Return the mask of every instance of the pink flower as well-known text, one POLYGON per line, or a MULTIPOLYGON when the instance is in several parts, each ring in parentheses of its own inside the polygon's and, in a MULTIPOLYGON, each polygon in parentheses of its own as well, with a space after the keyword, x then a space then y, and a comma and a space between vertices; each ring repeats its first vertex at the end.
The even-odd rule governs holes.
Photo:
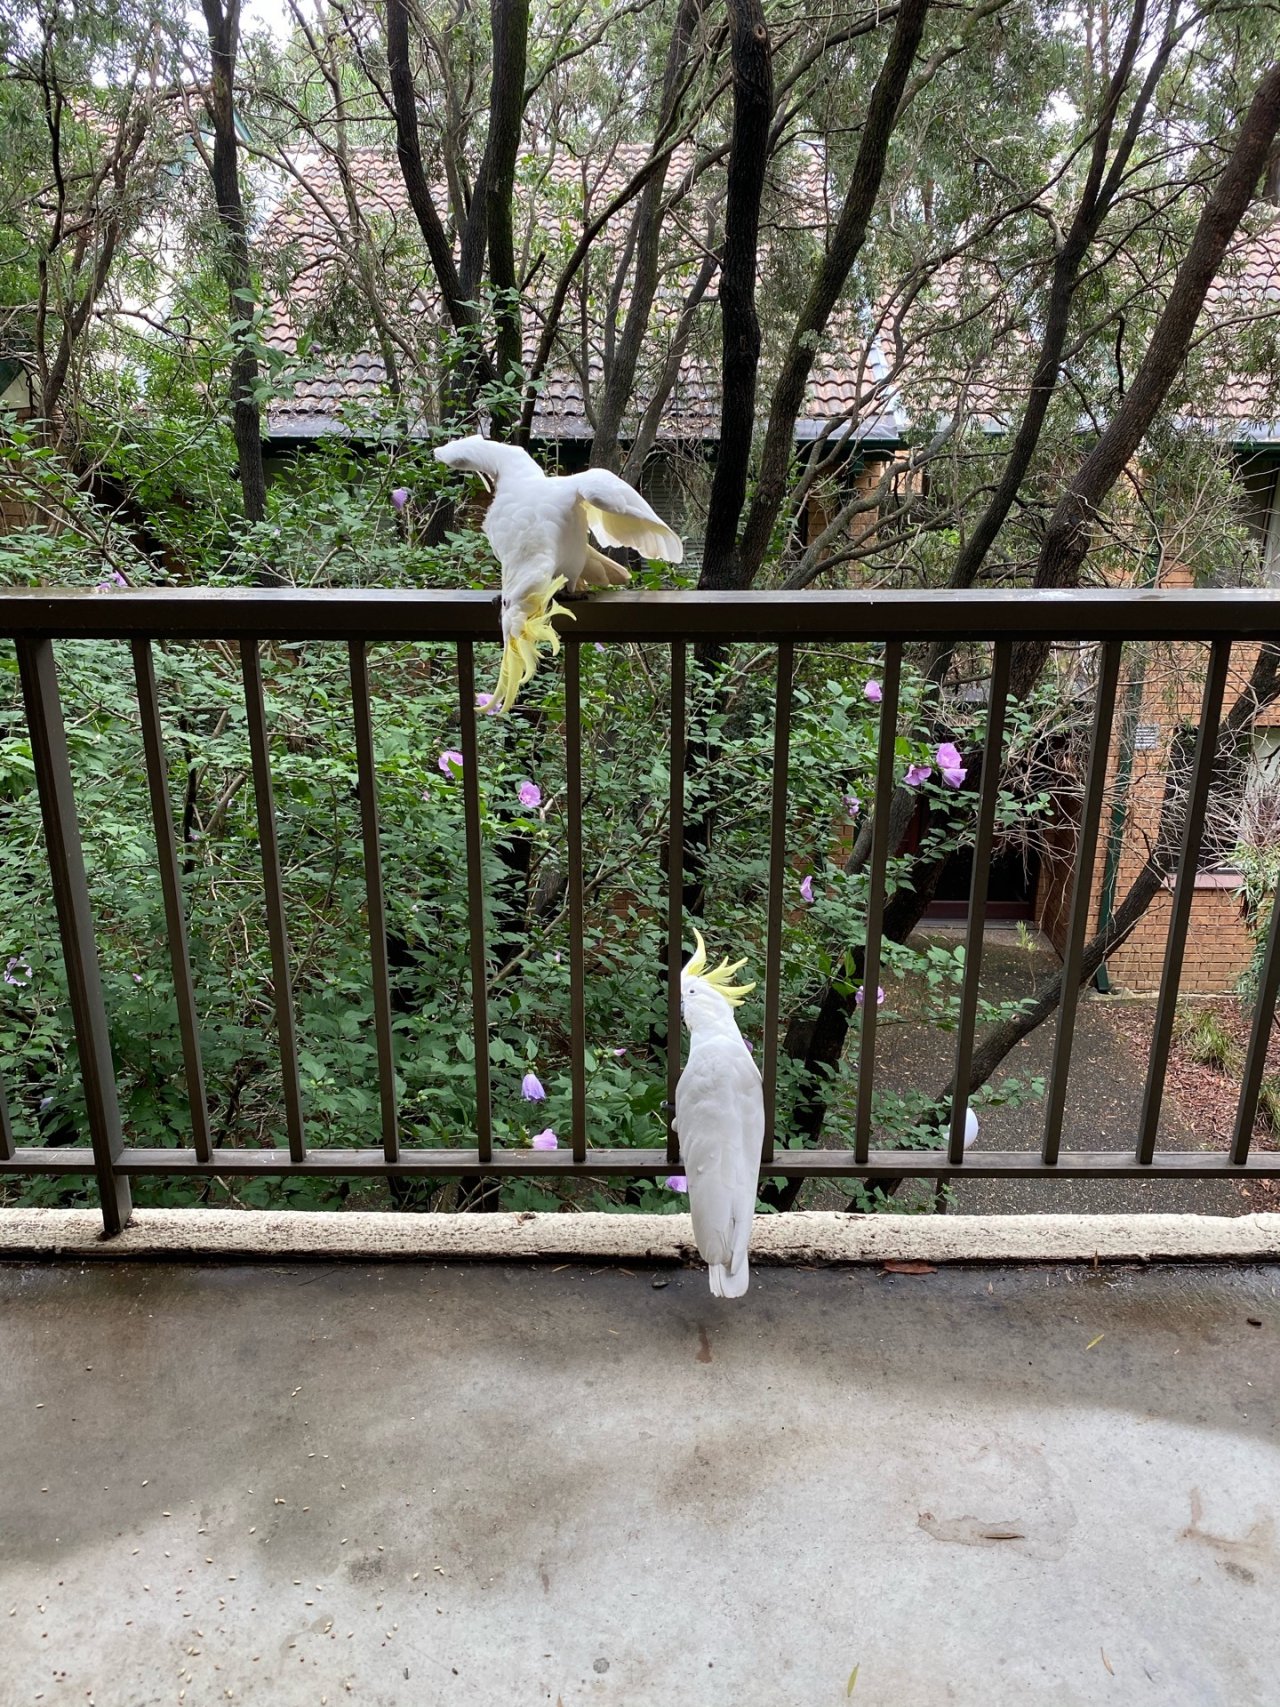
POLYGON ((854 794, 850 793, 844 797, 844 808, 847 815, 851 818, 856 817, 860 809, 860 799, 854 794))
POLYGON ((908 769, 904 779, 905 787, 920 787, 932 774, 932 767, 927 765, 912 764, 908 769))
POLYGON ((445 750, 439 756, 437 763, 440 771, 448 777, 452 777, 456 771, 463 767, 464 759, 463 754, 455 750, 445 750))
POLYGON ((611 1051, 615 1057, 622 1057, 627 1053, 626 1046, 621 1047, 616 1047, 611 1051))
POLYGON ((518 797, 521 805, 527 809, 535 809, 540 806, 542 799, 540 787, 530 780, 526 779, 519 784, 518 797))
POLYGON ((118 587, 127 589, 128 583, 122 573, 115 568, 108 573, 96 584, 95 590, 99 592, 111 591, 118 587))
POLYGON ((672 1175, 665 1178, 663 1183, 666 1188, 674 1192, 687 1193, 688 1189, 688 1181, 687 1176, 679 1175, 672 1175))
POLYGON ((935 757, 944 781, 952 788, 961 787, 968 772, 962 763, 960 752, 953 743, 947 742, 938 746, 935 757))
POLYGON ((401 487, 391 490, 390 499, 397 512, 402 512, 408 501, 410 494, 408 489, 401 487))
POLYGON ((558 1148, 558 1137, 553 1129, 548 1128, 531 1138, 531 1145, 534 1150, 550 1151, 558 1148))
POLYGON ((493 705, 496 695, 489 693, 479 693, 476 695, 475 706, 477 710, 486 711, 493 705))
POLYGON ((876 679, 871 679, 866 683, 863 691, 866 699, 873 704, 881 704, 883 697, 882 686, 876 679))
MULTIPOLYGON (((863 1008, 865 997, 865 987, 859 986, 855 994, 855 1003, 858 1008, 863 1008)), ((877 1007, 883 1006, 886 998, 883 987, 877 987, 877 1007)))
POLYGON ((806 903, 812 904, 814 899, 813 890, 813 881, 811 875, 807 875, 800 884, 800 892, 803 899, 806 903))
POLYGON ((527 1100, 536 1102, 545 1100, 546 1093, 541 1083, 535 1074, 531 1071, 524 1076, 521 1087, 523 1097, 527 1100))

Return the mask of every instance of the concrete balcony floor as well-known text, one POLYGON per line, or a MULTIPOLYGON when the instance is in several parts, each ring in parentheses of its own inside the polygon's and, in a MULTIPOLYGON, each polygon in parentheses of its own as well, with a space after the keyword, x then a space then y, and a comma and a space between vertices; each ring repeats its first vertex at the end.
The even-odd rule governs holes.
POLYGON ((1280 1268, 951 1267, 917 1277, 874 1269, 758 1269, 741 1304, 712 1301, 702 1272, 672 1267, 492 1264, 146 1264, 98 1261, 0 1264, 0 1703, 155 1704, 600 1704, 708 1707, 990 1707, 994 1704, 1265 1707, 1279 1700, 1280 1268))

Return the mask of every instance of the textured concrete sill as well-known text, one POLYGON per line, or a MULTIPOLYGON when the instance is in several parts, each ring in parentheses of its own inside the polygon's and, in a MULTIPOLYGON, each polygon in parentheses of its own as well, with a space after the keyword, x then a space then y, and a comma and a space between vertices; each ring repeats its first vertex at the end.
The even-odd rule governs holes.
MULTIPOLYGON (((139 1209, 122 1235, 105 1241, 96 1212, 37 1208, 0 1210, 0 1257, 277 1260, 331 1258, 363 1262, 389 1260, 471 1260, 698 1261, 688 1215, 336 1213, 139 1209)), ((1180 1214, 1119 1215, 873 1216, 812 1212, 757 1217, 751 1260, 767 1264, 849 1264, 904 1260, 936 1263, 1173 1260, 1265 1261, 1280 1258, 1280 1213, 1220 1217, 1180 1214)))

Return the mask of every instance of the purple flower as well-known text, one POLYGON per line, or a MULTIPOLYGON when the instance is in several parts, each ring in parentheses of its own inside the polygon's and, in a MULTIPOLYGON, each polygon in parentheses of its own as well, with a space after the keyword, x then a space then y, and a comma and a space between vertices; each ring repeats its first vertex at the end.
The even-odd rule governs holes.
POLYGON ((538 1102, 546 1099, 546 1093, 541 1083, 535 1074, 531 1071, 524 1076, 521 1087, 523 1097, 527 1100, 538 1102))
POLYGON ((813 890, 813 881, 811 875, 807 875, 800 884, 800 892, 803 899, 806 903, 812 904, 814 899, 813 890))
POLYGON ((128 583, 122 573, 115 569, 111 569, 96 585, 95 590, 99 592, 110 591, 118 587, 127 589, 128 583))
POLYGON ((22 987, 30 983, 32 976, 32 970, 25 956, 19 955, 9 958, 4 974, 4 982, 11 985, 22 987))
POLYGON ((935 757, 944 781, 952 788, 961 787, 968 772, 962 763, 960 752, 953 743, 947 742, 938 746, 935 757))
POLYGON ((866 699, 873 704, 881 704, 883 697, 882 686, 876 679, 871 679, 866 683, 863 691, 866 699))
POLYGON ((408 501, 410 494, 408 488, 398 487, 390 492, 390 499, 397 512, 402 512, 408 501))
POLYGON ((518 791, 518 797, 521 805, 527 809, 535 809, 540 806, 542 799, 540 787, 529 779, 525 779, 520 785, 518 791))
POLYGON ((463 768, 464 760, 462 753, 455 750, 445 750, 439 756, 437 763, 440 771, 448 777, 452 777, 456 770, 463 768))
POLYGON ((547 1151, 558 1149, 558 1137, 553 1129, 549 1128, 533 1136, 531 1140, 532 1149, 547 1151))
POLYGON ((860 809, 860 799, 854 794, 850 793, 844 797, 844 808, 847 815, 851 818, 856 817, 860 809))
POLYGON ((140 974, 135 972, 132 976, 135 983, 139 985, 143 983, 143 976, 140 974))
POLYGON ((621 1047, 616 1047, 611 1051, 615 1057, 622 1057, 627 1053, 626 1046, 621 1047))
POLYGON ((749 1039, 744 1038, 743 1040, 749 1053, 754 1054, 754 1047, 749 1039))
POLYGON ((912 764, 908 769, 904 779, 905 786, 912 787, 919 787, 932 775, 932 767, 927 765, 912 764))
POLYGON ((663 1183, 666 1188, 674 1192, 687 1193, 688 1189, 688 1180, 686 1175, 671 1175, 664 1179, 663 1183))
MULTIPOLYGON (((865 987, 859 986, 855 994, 855 1003, 858 1008, 863 1008, 865 997, 865 987)), ((886 998, 883 987, 877 987, 877 1007, 883 1006, 886 998)))
POLYGON ((593 643, 594 647, 598 652, 603 654, 606 649, 603 643, 598 641, 593 643))
POLYGON ((477 710, 486 711, 494 704, 496 696, 491 693, 479 693, 476 695, 475 706, 477 710))

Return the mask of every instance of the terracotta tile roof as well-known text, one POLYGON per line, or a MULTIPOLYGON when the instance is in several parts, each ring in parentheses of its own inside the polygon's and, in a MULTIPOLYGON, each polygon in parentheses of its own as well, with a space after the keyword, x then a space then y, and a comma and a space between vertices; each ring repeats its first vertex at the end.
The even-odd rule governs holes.
MULTIPOLYGON (((1018 300, 1019 283, 958 262, 940 272, 913 300, 898 330, 905 342, 896 350, 891 304, 874 317, 845 304, 834 318, 810 379, 797 435, 807 438, 854 418, 859 436, 890 441, 960 407, 992 426, 1012 420, 1020 404, 1031 347, 1030 318, 1018 300), (975 288, 988 299, 985 311, 975 316, 969 307, 975 288), (970 372, 958 396, 956 374, 967 359, 970 372)), ((293 180, 257 240, 266 278, 277 285, 268 341, 301 359, 301 374, 289 400, 272 406, 269 418, 272 435, 295 436, 337 431, 385 403, 386 366, 369 326, 368 301, 352 263, 347 200, 334 158, 315 152, 292 157, 293 180)), ((1243 338, 1276 337, 1280 329, 1280 220, 1266 210, 1237 244, 1209 298, 1210 327, 1201 348, 1202 364, 1222 401, 1216 419, 1232 421, 1239 434, 1280 435, 1280 411, 1267 378, 1245 379, 1231 364, 1243 338)), ((351 198, 382 268, 378 290, 390 292, 393 323, 412 327, 419 349, 400 355, 407 399, 429 416, 429 397, 416 397, 414 375, 436 372, 445 328, 397 160, 379 149, 358 149, 350 155, 351 198)), ((525 360, 533 358, 554 271, 584 225, 627 185, 648 157, 646 145, 621 147, 603 161, 558 154, 521 162, 521 205, 535 210, 535 222, 515 237, 534 276, 525 294, 525 360), (534 267, 541 248, 549 259, 534 267)), ((603 387, 602 331, 570 296, 535 410, 535 437, 581 441, 593 435, 586 401, 603 387)), ((699 261, 710 208, 723 197, 723 166, 715 165, 682 205, 681 235, 665 266, 646 341, 654 365, 664 356, 699 261)), ((704 309, 699 315, 663 420, 663 439, 713 440, 718 431, 719 322, 704 309)), ((818 153, 802 148, 768 187, 762 243, 781 235, 820 240, 838 212, 818 153)), ((605 225, 599 254, 617 254, 634 202, 605 225)), ((692 148, 674 154, 665 179, 668 193, 695 164, 692 148)), ((767 322, 768 293, 787 284, 763 283, 762 318, 767 322)), ((637 416, 647 394, 643 374, 637 378, 637 416)), ((449 203, 441 185, 435 202, 444 217, 449 203)))

